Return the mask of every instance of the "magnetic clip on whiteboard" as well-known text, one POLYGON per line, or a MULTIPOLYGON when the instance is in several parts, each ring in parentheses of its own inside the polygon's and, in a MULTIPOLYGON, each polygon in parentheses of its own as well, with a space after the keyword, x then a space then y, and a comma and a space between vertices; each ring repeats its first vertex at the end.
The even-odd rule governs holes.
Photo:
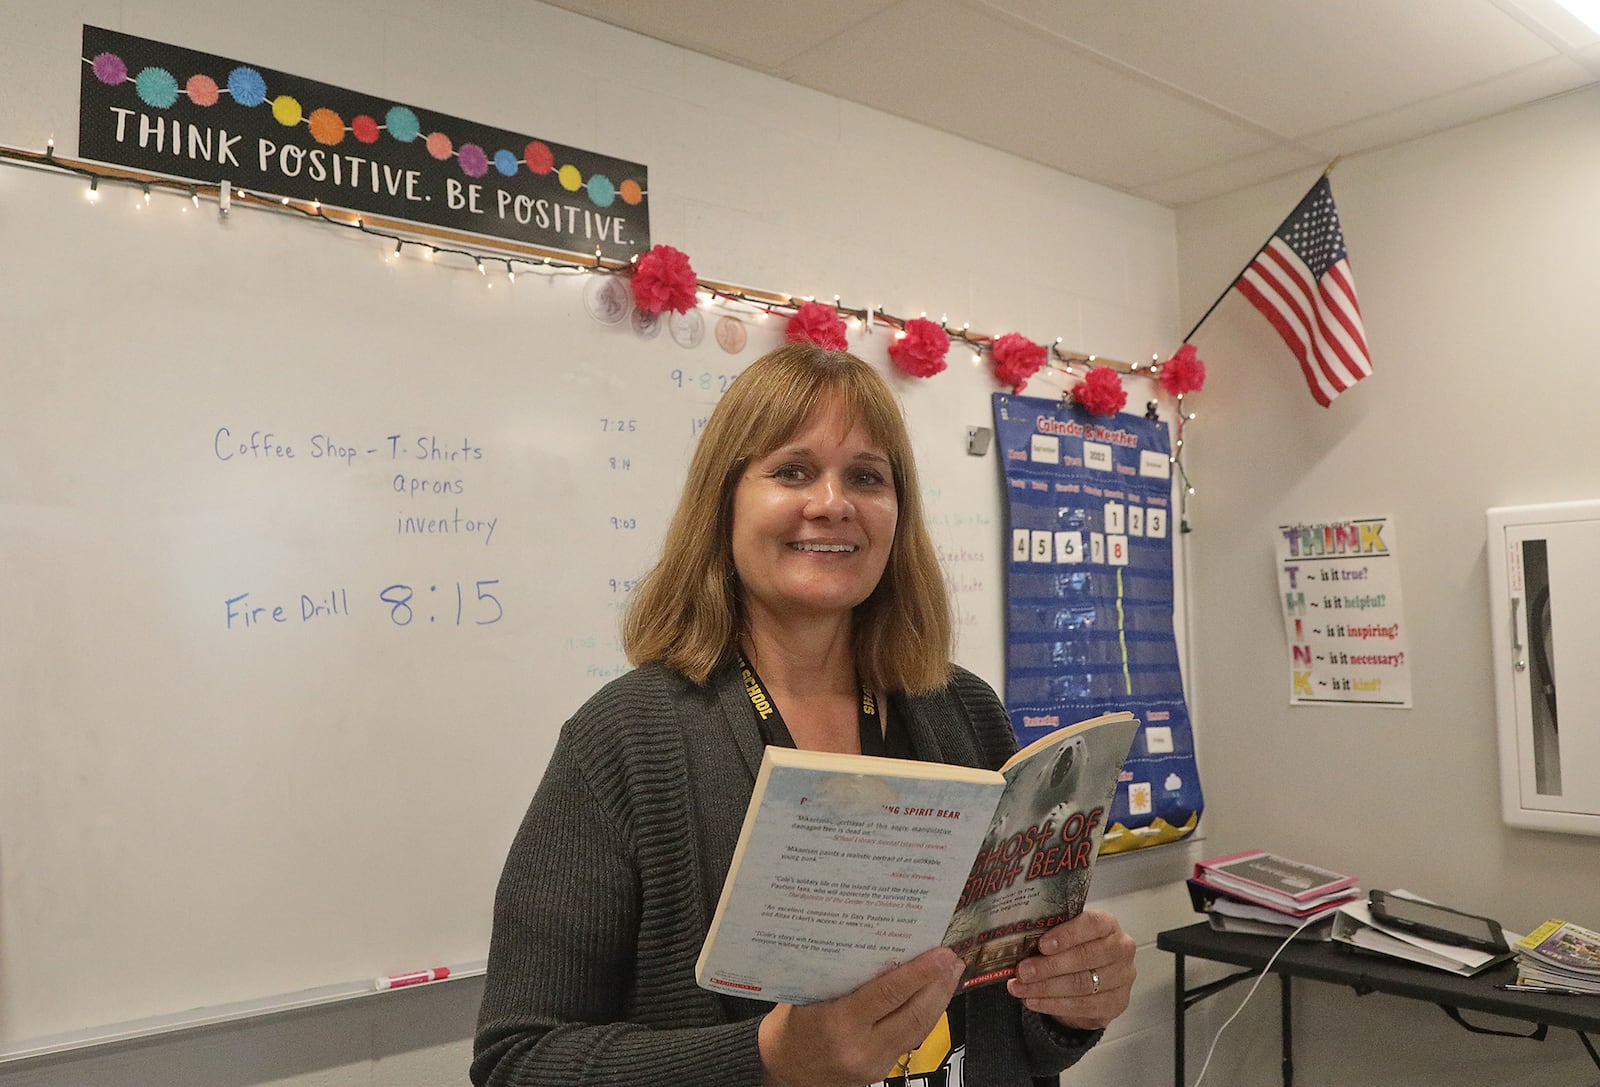
POLYGON ((988 428, 973 426, 968 426, 967 431, 967 450, 969 455, 981 457, 987 453, 992 435, 992 431, 988 428))

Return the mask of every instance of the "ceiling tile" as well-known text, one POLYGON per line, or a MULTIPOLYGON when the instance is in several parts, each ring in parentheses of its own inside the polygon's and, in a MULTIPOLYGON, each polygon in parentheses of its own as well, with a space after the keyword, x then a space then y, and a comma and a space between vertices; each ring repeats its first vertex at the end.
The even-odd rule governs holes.
POLYGON ((796 55, 845 32, 878 11, 893 5, 897 0, 807 0, 791 3, 753 3, 741 0, 548 0, 553 5, 699 52, 731 60, 769 72, 796 55))
POLYGON ((1263 152, 1234 159, 1217 166, 1139 186, 1131 190, 1133 194, 1173 208, 1247 187, 1293 172, 1325 167, 1333 155, 1321 155, 1301 147, 1276 147, 1263 152))
POLYGON ((1061 38, 1287 137, 1323 130, 1388 110, 1394 103, 1434 97, 1558 55, 1553 46, 1488 0, 1317 0, 1211 0, 1183 3, 1160 0, 968 0, 986 10, 1001 11, 1061 38))
POLYGON ((1492 0, 1498 7, 1563 50, 1570 52, 1593 45, 1600 39, 1600 35, 1562 5, 1561 0, 1492 0))
POLYGON ((1558 57, 1504 76, 1424 101, 1407 104, 1387 112, 1306 137, 1303 142, 1335 155, 1390 145, 1480 119, 1537 100, 1588 85, 1594 78, 1584 67, 1565 57, 1558 57))
POLYGON ((1268 147, 1266 136, 1179 96, 1173 95, 954 0, 904 0, 861 24, 852 32, 793 58, 783 72, 795 82, 827 91, 1104 184, 1123 187, 1197 170, 1268 147))
MULTIPOLYGON (((949 133, 948 154, 968 157, 981 177, 983 153, 974 143, 1161 204, 1178 206, 1322 164, 1332 156, 1396 144, 1600 80, 1600 44, 1546 0, 1166 0, 789 0, 781 4, 700 0, 548 0, 547 4, 643 35, 709 57, 680 64, 677 77, 652 76, 654 87, 682 80, 683 98, 749 116, 795 107, 794 84, 817 92, 816 100, 798 102, 815 130, 824 135, 837 123, 857 123, 852 104, 949 133), (718 60, 791 83, 744 84, 718 60)), ((629 43, 608 38, 625 79, 629 43)))

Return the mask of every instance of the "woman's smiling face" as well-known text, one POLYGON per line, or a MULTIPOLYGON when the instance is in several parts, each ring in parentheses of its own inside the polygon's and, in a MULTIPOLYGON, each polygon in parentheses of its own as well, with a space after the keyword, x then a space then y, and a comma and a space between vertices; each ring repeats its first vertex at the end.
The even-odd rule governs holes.
POLYGON ((847 615, 873 592, 882 576, 893 543, 898 517, 898 500, 890 460, 858 424, 845 434, 843 412, 835 400, 822 405, 796 434, 776 450, 752 460, 734 490, 732 526, 733 556, 751 623, 847 615))

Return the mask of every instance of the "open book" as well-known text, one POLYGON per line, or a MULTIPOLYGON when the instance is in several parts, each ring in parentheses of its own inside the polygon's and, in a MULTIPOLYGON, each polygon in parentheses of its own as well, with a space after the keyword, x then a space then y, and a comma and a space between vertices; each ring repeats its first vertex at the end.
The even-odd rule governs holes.
POLYGON ((841 996, 880 973, 937 945, 951 946, 967 963, 962 989, 1009 977, 1045 931, 1080 914, 1120 770, 1141 724, 1129 713, 1112 713, 1056 730, 1019 751, 998 771, 913 761, 768 747, 719 903, 695 970, 698 984, 713 991, 782 1003, 809 1003, 841 996))

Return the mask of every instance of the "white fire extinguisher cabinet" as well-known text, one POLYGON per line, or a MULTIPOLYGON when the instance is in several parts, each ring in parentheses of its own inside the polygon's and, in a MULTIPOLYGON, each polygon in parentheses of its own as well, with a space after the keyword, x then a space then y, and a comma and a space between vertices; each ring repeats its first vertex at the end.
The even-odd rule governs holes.
POLYGON ((1600 500, 1488 509, 1487 565, 1489 577, 1503 820, 1514 826, 1572 833, 1600 834, 1600 500))

